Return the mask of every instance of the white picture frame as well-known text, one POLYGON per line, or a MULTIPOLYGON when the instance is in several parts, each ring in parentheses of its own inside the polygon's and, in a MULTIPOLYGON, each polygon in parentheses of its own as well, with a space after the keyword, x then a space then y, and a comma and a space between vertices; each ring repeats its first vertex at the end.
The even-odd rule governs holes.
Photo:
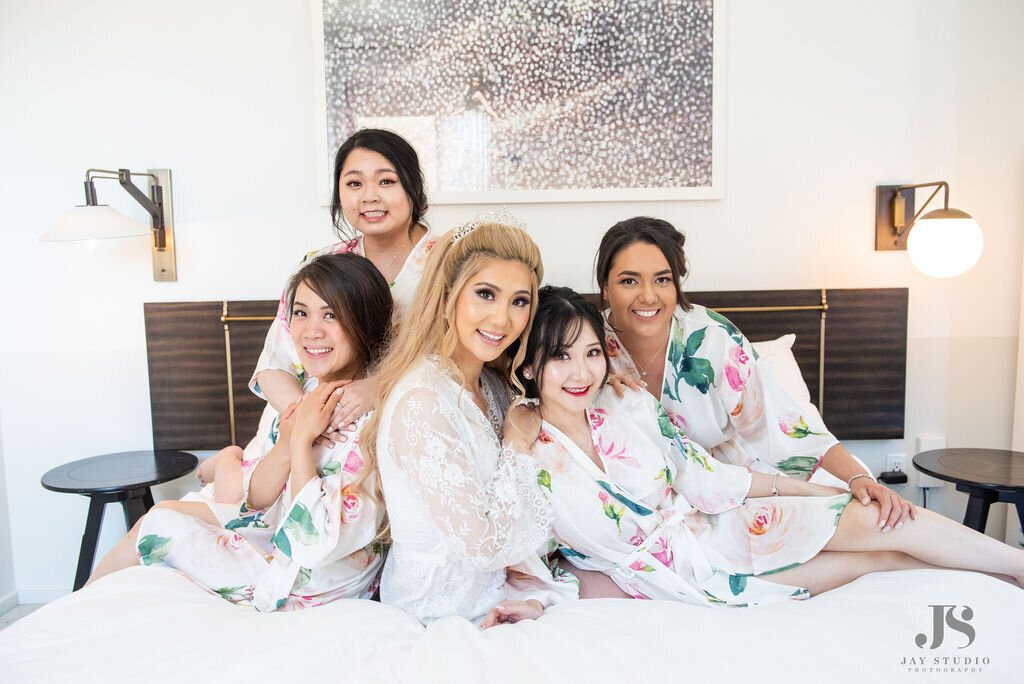
MULTIPOLYGON (((660 93, 675 93, 673 82, 642 59, 651 54, 652 47, 641 50, 629 70, 621 67, 621 46, 601 54, 600 45, 591 53, 588 60, 600 66, 602 54, 609 55, 608 87, 599 85, 582 94, 577 91, 549 93, 503 118, 487 101, 489 75, 500 67, 504 102, 516 91, 517 68, 523 66, 521 58, 496 67, 476 61, 473 74, 468 73, 464 58, 449 57, 463 66, 447 68, 437 75, 431 66, 423 67, 423 92, 432 92, 431 78, 451 85, 454 71, 468 76, 469 84, 461 109, 459 104, 443 105, 447 111, 430 111, 429 105, 411 113, 407 104, 400 104, 403 113, 388 110, 388 97, 364 97, 358 112, 351 107, 370 86, 351 86, 354 77, 327 73, 332 62, 346 65, 344 70, 361 73, 374 69, 402 70, 406 84, 419 82, 409 71, 429 61, 417 55, 411 68, 401 67, 402 54, 383 53, 379 44, 370 45, 362 33, 387 34, 387 20, 373 17, 388 11, 403 17, 396 44, 402 45, 401 35, 416 35, 409 27, 414 22, 402 13, 401 0, 379 7, 364 2, 310 0, 316 101, 317 193, 326 205, 330 203, 334 150, 346 136, 363 127, 389 128, 403 135, 418 150, 431 204, 477 204, 538 203, 538 202, 604 202, 605 201, 714 200, 724 198, 726 0, 676 0, 679 8, 697 8, 696 15, 706 17, 710 10, 710 25, 697 29, 696 47, 683 44, 684 36, 673 37, 667 48, 687 58, 671 69, 677 75, 689 67, 690 62, 703 66, 694 80, 700 83, 683 99, 694 106, 687 112, 675 100, 663 109, 670 114, 662 118, 676 123, 697 113, 701 128, 658 124, 658 117, 644 114, 644 130, 630 130, 631 122, 601 118, 582 104, 586 97, 602 97, 601 87, 615 108, 628 111, 638 91, 629 78, 645 71, 643 83, 656 83, 660 93), (549 133, 570 123, 558 118, 559 112, 590 116, 586 120, 622 134, 598 137, 610 146, 647 157, 654 153, 669 161, 652 160, 636 176, 653 180, 632 185, 616 182, 627 177, 633 162, 613 150, 608 158, 627 171, 612 178, 602 175, 604 162, 595 162, 593 154, 572 151, 577 140, 549 133), (325 4, 329 12, 344 12, 348 24, 338 33, 339 15, 328 15, 328 26, 335 26, 335 37, 325 36, 325 4), (325 59, 325 45, 331 40, 335 54, 344 50, 364 61, 325 59), (550 124, 521 123, 539 111, 555 113, 546 119, 550 124), (565 187, 556 187, 560 175, 577 175, 565 187), (524 172, 523 157, 536 161, 529 176, 524 172), (577 158, 560 167, 550 159, 577 158), (666 182, 686 176, 682 184, 667 186, 666 182), (525 149, 533 146, 518 158, 516 141, 525 149), (705 36, 711 34, 710 55, 705 36), (696 141, 692 148, 686 147, 687 139, 696 141), (688 132, 675 140, 676 131, 688 132), (707 78, 707 64, 710 63, 710 79, 707 78), (544 160, 536 152, 551 156, 544 160)), ((472 17, 466 22, 477 28, 489 18, 472 15, 482 4, 470 0, 442 0, 437 3, 405 1, 433 13, 440 7, 472 17)), ((630 23, 631 41, 640 44, 655 42, 636 35, 637 25, 665 27, 665 20, 630 23)), ((502 7, 514 7, 524 15, 527 27, 536 4, 511 0, 502 7)), ((579 58, 580 45, 569 45, 563 62, 570 65, 579 58)), ((639 7, 651 12, 646 3, 615 1, 600 3, 603 6, 639 7)), ((407 103, 410 96, 409 87, 388 89, 398 91, 390 101, 407 103)), ((597 3, 562 2, 564 13, 597 3)), ((653 86, 639 106, 657 111, 650 103, 653 86)), ((557 40, 539 49, 550 52, 559 48, 557 40)), ((452 55, 460 54, 458 44, 451 48, 452 55)), ((584 126, 576 129, 584 139, 584 126)))

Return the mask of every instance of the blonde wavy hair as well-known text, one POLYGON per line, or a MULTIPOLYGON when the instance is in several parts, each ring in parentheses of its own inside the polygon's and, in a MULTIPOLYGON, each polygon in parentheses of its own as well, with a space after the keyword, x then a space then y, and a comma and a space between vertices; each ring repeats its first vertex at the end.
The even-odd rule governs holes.
MULTIPOLYGON (((452 360, 458 345, 457 333, 454 326, 456 301, 466 284, 492 260, 517 262, 527 267, 531 275, 530 317, 522 333, 490 367, 500 372, 519 393, 523 395, 523 387, 514 372, 524 360, 526 349, 525 341, 529 335, 537 308, 537 290, 543 278, 543 267, 540 251, 526 232, 519 228, 499 223, 484 223, 455 240, 455 231, 449 231, 437 241, 430 254, 413 302, 387 354, 379 364, 375 402, 377 408, 362 429, 359 442, 366 467, 357 485, 371 473, 377 472, 377 437, 383 407, 396 384, 427 355, 436 354, 444 365, 451 370, 465 388, 465 378, 452 360)), ((389 538, 390 525, 386 518, 375 541, 385 541, 389 538)))

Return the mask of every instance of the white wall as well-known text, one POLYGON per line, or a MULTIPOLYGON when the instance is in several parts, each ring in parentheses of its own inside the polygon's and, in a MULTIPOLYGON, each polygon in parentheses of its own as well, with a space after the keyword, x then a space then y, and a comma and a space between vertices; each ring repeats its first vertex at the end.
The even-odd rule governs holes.
MULTIPOLYGON (((0 336, 0 423, 16 583, 23 600, 47 599, 70 589, 87 500, 41 490, 38 477, 48 469, 73 458, 151 446, 142 308, 143 301, 275 297, 295 257, 330 240, 328 216, 316 201, 311 30, 307 4, 266 0, 159 3, 6 0, 0 7, 0 211, 3 332, 0 336), (35 239, 79 199, 86 167, 172 168, 179 280, 153 284, 146 241, 86 245, 41 243, 35 239)), ((946 435, 950 446, 1010 446, 1020 294, 1024 111, 1022 83, 1024 4, 1010 0, 867 1, 855 3, 731 0, 727 20, 726 90, 717 105, 726 107, 726 198, 720 201, 516 206, 546 255, 549 281, 591 289, 591 258, 604 227, 639 212, 664 217, 687 231, 693 289, 909 286, 910 292, 907 440, 853 445, 877 470, 887 452, 913 453, 917 434, 946 435), (914 272, 904 254, 873 252, 874 185, 949 180, 954 206, 973 212, 985 230, 985 251, 976 269, 953 281, 936 281, 914 272)), ((474 206, 433 207, 428 218, 440 230, 474 214, 474 206)), ((935 500, 942 511, 962 515, 961 496, 947 490, 935 500)), ((108 546, 124 529, 119 515, 111 515, 101 543, 108 546)), ((104 199, 137 213, 117 190, 102 190, 104 199)))

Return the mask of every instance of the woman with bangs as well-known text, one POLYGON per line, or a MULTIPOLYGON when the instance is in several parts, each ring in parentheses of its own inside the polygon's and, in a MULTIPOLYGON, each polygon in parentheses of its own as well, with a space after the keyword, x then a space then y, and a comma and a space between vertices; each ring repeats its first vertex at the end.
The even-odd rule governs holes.
MULTIPOLYGON (((290 335, 308 374, 303 399, 285 409, 278 430, 263 443, 266 453, 246 474, 247 483, 228 483, 247 492, 243 503, 215 503, 193 495, 183 501, 159 501, 99 563, 89 582, 135 564, 170 567, 186 575, 209 591, 235 603, 267 611, 317 606, 339 598, 369 598, 375 591, 383 559, 382 548, 373 541, 385 522, 375 471, 363 456, 357 433, 342 449, 328 449, 315 444, 341 399, 337 391, 347 382, 367 377, 389 335, 392 314, 389 288, 377 269, 365 258, 351 254, 322 255, 299 270, 289 285, 290 335)), ((368 420, 366 414, 356 420, 359 427, 368 420)), ((242 480, 242 472, 228 474, 242 480)))
POLYGON ((752 605, 803 598, 837 587, 871 571, 939 567, 985 572, 1019 584, 1024 583, 1024 553, 927 510, 920 511, 917 523, 878 535, 873 508, 848 504, 852 496, 843 490, 721 462, 675 427, 658 401, 647 392, 627 392, 621 398, 607 382, 609 366, 601 313, 580 295, 566 288, 544 287, 539 294, 537 320, 529 335, 524 363, 518 371, 529 397, 538 400, 543 423, 531 450, 541 488, 553 507, 553 529, 562 553, 581 582, 581 596, 674 600, 707 605, 752 605))

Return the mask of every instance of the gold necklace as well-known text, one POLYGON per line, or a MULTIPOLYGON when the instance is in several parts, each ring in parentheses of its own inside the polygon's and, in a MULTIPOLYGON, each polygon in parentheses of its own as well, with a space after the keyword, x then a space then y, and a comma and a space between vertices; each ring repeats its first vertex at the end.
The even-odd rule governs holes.
MULTIPOLYGON (((389 270, 393 265, 396 261, 398 257, 402 254, 405 249, 405 246, 402 246, 396 251, 394 255, 391 259, 386 265, 382 267, 378 267, 378 271, 387 278, 385 272, 389 270)), ((394 279, 392 279, 389 284, 394 285, 394 279)))

